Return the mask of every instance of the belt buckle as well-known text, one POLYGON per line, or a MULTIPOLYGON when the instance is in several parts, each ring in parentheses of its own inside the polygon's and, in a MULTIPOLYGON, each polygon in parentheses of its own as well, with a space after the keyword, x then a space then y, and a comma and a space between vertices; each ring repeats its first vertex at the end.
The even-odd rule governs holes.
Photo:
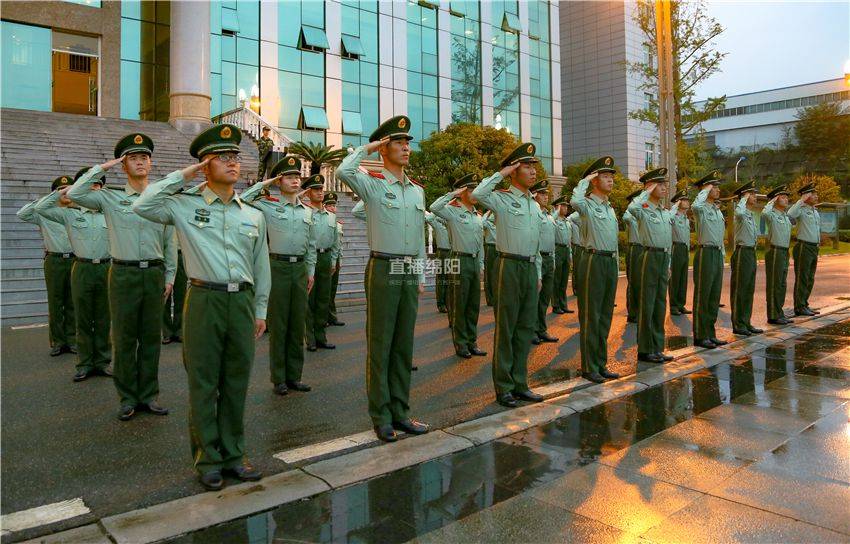
POLYGON ((239 292, 239 283, 235 282, 228 282, 227 285, 227 292, 231 293, 235 292, 239 292))
POLYGON ((63 253, 62 256, 62 258, 66 258, 64 259, 70 258, 71 253, 63 253))
POLYGON ((147 261, 140 261, 139 264, 139 268, 141 269, 145 269, 149 267, 149 262, 147 261))
POLYGON ((92 259, 92 264, 99 264, 101 263, 101 259, 97 258, 98 259, 92 259))
POLYGON ((297 257, 293 256, 290 256, 288 259, 290 263, 296 263, 297 261, 297 257))
POLYGON ((529 257, 529 262, 534 263, 536 262, 536 259, 537 255, 533 255, 529 257))

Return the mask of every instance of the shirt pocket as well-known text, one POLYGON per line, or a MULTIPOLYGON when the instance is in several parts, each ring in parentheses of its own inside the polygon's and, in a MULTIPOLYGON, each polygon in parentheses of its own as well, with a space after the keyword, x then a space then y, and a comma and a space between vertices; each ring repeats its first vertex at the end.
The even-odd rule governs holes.
POLYGON ((245 224, 240 224, 238 228, 239 234, 252 240, 258 238, 259 234, 259 230, 257 226, 252 224, 251 225, 245 224))
POLYGON ((138 227, 139 223, 137 220, 138 216, 129 208, 118 208, 114 215, 118 228, 125 229, 134 229, 138 227))
POLYGON ((269 229, 278 232, 284 232, 289 230, 290 223, 290 219, 288 215, 283 213, 274 213, 268 221, 269 229))
POLYGON ((506 214, 505 214, 507 226, 512 229, 520 229, 525 228, 525 217, 521 209, 509 207, 506 214))
MULTIPOLYGON (((401 213, 401 207, 396 200, 384 197, 381 200, 379 208, 380 209, 379 218, 381 222, 388 224, 399 224, 399 217, 401 213)), ((423 208, 423 214, 424 212, 424 206, 423 208)))

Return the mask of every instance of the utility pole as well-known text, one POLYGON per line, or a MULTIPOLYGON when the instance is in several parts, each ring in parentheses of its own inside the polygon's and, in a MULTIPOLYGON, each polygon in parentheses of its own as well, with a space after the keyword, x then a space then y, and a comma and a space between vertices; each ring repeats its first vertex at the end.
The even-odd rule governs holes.
POLYGON ((675 126, 675 99, 673 89, 673 60, 672 41, 671 0, 655 0, 656 45, 657 49, 658 71, 659 134, 661 158, 661 165, 667 168, 670 187, 668 193, 670 198, 676 192, 677 176, 677 166, 675 126))

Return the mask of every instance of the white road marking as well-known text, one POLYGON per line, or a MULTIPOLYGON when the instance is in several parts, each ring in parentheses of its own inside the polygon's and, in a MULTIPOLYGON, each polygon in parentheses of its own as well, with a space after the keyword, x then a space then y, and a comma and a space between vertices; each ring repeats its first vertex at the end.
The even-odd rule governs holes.
POLYGON ((5 515, 0 518, 0 525, 4 532, 14 532, 57 522, 90 513, 90 509, 85 504, 82 498, 73 499, 33 508, 5 515))
POLYGON ((35 323, 37 324, 33 324, 14 326, 10 327, 12 331, 13 330, 16 330, 29 329, 47 327, 49 323, 35 323))

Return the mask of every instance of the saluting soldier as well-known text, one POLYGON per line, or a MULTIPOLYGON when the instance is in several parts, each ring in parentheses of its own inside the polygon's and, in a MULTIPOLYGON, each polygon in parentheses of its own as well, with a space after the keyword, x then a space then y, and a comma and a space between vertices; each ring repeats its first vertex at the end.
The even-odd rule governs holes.
POLYGON ((331 282, 331 295, 329 303, 328 321, 326 326, 343 326, 346 324, 338 320, 336 304, 335 299, 337 294, 343 249, 343 223, 338 219, 337 210, 337 206, 338 198, 337 193, 331 191, 326 193, 323 200, 323 204, 326 209, 337 217, 337 227, 338 250, 337 258, 334 264, 331 282))
POLYGON ((641 245, 641 257, 632 265, 638 265, 631 270, 640 288, 638 330, 638 361, 658 363, 673 360, 673 357, 663 353, 665 346, 665 328, 666 306, 672 242, 672 230, 673 214, 664 208, 662 202, 668 195, 667 168, 657 168, 644 173, 640 178, 640 182, 644 184, 644 190, 635 197, 629 205, 628 210, 638 223, 638 239, 641 245))
POLYGON ((336 215, 323 207, 325 178, 320 174, 314 174, 304 180, 302 186, 308 199, 307 205, 312 208, 313 225, 311 232, 317 255, 314 280, 308 298, 306 325, 307 350, 313 352, 319 348, 326 349, 335 349, 335 345, 328 342, 326 333, 331 293, 331 278, 339 250, 340 241, 338 237, 336 215))
POLYGON ((435 286, 437 306, 440 313, 449 313, 449 321, 451 327, 451 314, 449 310, 449 275, 446 271, 447 267, 447 260, 451 251, 451 243, 448 229, 444 220, 426 211, 425 218, 426 223, 432 227, 434 235, 434 242, 436 246, 436 256, 440 263, 439 267, 435 280, 435 286))
POLYGON ((614 210, 609 201, 609 195, 613 188, 615 167, 613 157, 605 156, 596 160, 586 169, 571 198, 571 205, 581 216, 584 228, 583 233, 584 248, 580 263, 578 294, 582 375, 587 379, 600 384, 607 379, 619 379, 619 374, 607 370, 607 344, 612 318, 618 278, 618 245, 617 241, 618 223, 614 210), (588 197, 588 188, 593 189, 588 197))
POLYGON ((370 143, 359 147, 345 158, 337 170, 337 177, 348 185, 365 203, 370 256, 365 275, 367 303, 367 389, 369 412, 378 439, 390 442, 397 440, 396 430, 418 435, 428 432, 430 427, 409 417, 410 380, 413 363, 414 332, 418 309, 418 297, 424 290, 425 235, 425 200, 423 188, 403 172, 409 161, 410 119, 405 116, 396 116, 381 124, 370 136, 370 143), (366 156, 376 150, 380 153, 384 166, 381 172, 364 173, 357 168, 366 156))
POLYGON ((459 271, 451 280, 450 288, 452 293, 448 300, 452 305, 452 332, 455 350, 457 356, 468 359, 474 356, 484 356, 488 354, 478 348, 477 341, 477 329, 480 306, 481 281, 484 271, 483 221, 475 206, 476 201, 470 192, 478 185, 480 178, 478 174, 468 174, 456 180, 453 184, 453 191, 444 195, 432 203, 430 208, 434 215, 444 220, 449 230, 452 249, 449 258, 458 262, 459 271))
POLYGON ((255 184, 239 195, 243 201, 252 204, 263 212, 269 235, 271 282, 268 310, 268 326, 270 334, 270 375, 274 393, 278 395, 287 395, 289 390, 306 392, 312 389, 301 381, 304 361, 305 309, 308 303, 308 291, 315 288, 314 281, 317 257, 314 237, 312 233, 314 217, 313 209, 303 203, 298 197, 301 191, 301 160, 293 156, 285 156, 270 169, 270 178, 255 184), (273 185, 280 189, 280 199, 263 197, 263 191, 273 185))
POLYGON ((757 267, 755 249, 757 241, 757 234, 753 210, 756 203, 756 190, 754 182, 750 181, 737 188, 734 193, 740 200, 736 206, 734 217, 734 229, 735 247, 731 259, 731 280, 730 285, 732 310, 731 317, 734 334, 745 336, 764 332, 760 329, 756 329, 751 322, 756 271, 757 267))
POLYGON ((769 201, 762 211, 762 216, 765 220, 767 228, 767 240, 768 248, 765 254, 767 308, 768 324, 785 325, 793 321, 785 316, 783 308, 786 294, 790 239, 791 235, 791 223, 787 215, 788 201, 790 193, 785 185, 779 185, 767 194, 769 201))
MULTIPOLYGON (((78 382, 95 375, 112 376, 109 366, 111 359, 109 306, 107 294, 107 277, 110 259, 107 226, 103 213, 87 208, 81 209, 66 196, 70 186, 66 181, 61 181, 53 192, 39 200, 34 209, 41 217, 65 226, 75 257, 71 273, 71 288, 75 314, 77 350, 78 359, 73 380, 78 382)), ((105 183, 105 174, 101 172, 94 182, 93 190, 99 190, 105 183)), ((77 172, 77 179, 88 169, 77 172)))
POLYGON ((489 306, 494 306, 495 298, 494 294, 495 290, 497 261, 498 256, 496 248, 496 228, 493 213, 488 209, 482 216, 484 230, 485 274, 484 280, 485 296, 485 303, 489 306))
POLYGON ((530 190, 536 183, 536 159, 534 143, 522 143, 501 162, 502 169, 486 179, 473 190, 472 196, 493 212, 497 230, 496 244, 499 253, 496 291, 494 356, 492 362, 493 378, 497 402, 505 407, 517 407, 517 399, 540 403, 542 396, 530 390, 527 377, 527 360, 536 325, 535 312, 542 279, 542 265, 539 250, 542 213, 530 190), (496 190, 497 186, 508 178, 509 188, 496 190))
POLYGON ((690 243, 690 222, 687 213, 690 208, 690 199, 686 190, 677 192, 671 199, 673 218, 673 241, 671 259, 670 289, 669 293, 670 301, 670 314, 674 316, 692 313, 685 306, 687 295, 688 274, 690 243))
POLYGON ((819 213, 816 209, 818 198, 815 184, 811 183, 801 188, 798 192, 800 197, 790 208, 787 213, 788 217, 796 221, 797 231, 797 239, 792 252, 794 263, 795 280, 794 289, 794 311, 796 316, 811 316, 820 313, 809 306, 809 298, 813 288, 819 252, 821 226, 819 213))
POLYGON ((177 250, 173 227, 145 220, 133 212, 131 207, 147 186, 154 144, 150 137, 140 133, 134 133, 121 138, 114 147, 114 159, 91 168, 77 180, 68 192, 69 198, 82 206, 102 212, 108 226, 112 267, 108 277, 108 286, 113 346, 114 380, 120 403, 118 418, 123 421, 131 420, 137 409, 161 416, 167 415, 169 411, 158 403, 159 388, 158 373, 161 344, 161 318, 164 301, 172 291, 177 267, 177 250), (120 163, 128 181, 123 187, 108 187, 104 190, 92 190, 99 175, 120 163))
MULTIPOLYGON (((627 323, 637 323, 640 313, 641 291, 639 283, 639 274, 636 274, 642 254, 642 247, 640 240, 638 222, 627 207, 622 217, 626 229, 627 241, 625 261, 627 284, 626 302, 627 306, 627 323)), ((633 192, 626 197, 627 203, 631 204, 636 196, 641 195, 642 189, 633 192)))
POLYGON ((697 246, 694 258, 694 272, 693 327, 694 345, 710 349, 728 343, 717 338, 715 327, 719 308, 722 285, 724 260, 724 218, 716 200, 720 197, 719 183, 722 178, 719 171, 713 171, 695 182, 694 186, 700 189, 692 207, 696 222, 697 246))
POLYGON ((146 219, 175 227, 184 253, 186 269, 190 282, 184 306, 183 357, 188 377, 190 410, 189 420, 193 462, 201 483, 207 490, 218 490, 224 486, 223 475, 231 475, 240 480, 257 481, 262 475, 245 459, 244 417, 245 401, 256 341, 265 331, 270 279, 266 223, 262 212, 242 200, 233 190, 241 171, 240 146, 241 130, 232 124, 214 126, 200 133, 190 145, 190 153, 199 163, 173 172, 161 181, 151 184, 133 204, 133 210, 146 219), (200 170, 206 176, 206 183, 182 192, 185 181, 191 181, 200 170))
POLYGON ((542 271, 541 288, 538 294, 537 315, 535 335, 532 339, 533 344, 538 345, 544 342, 557 342, 558 338, 549 335, 547 329, 546 316, 553 297, 555 270, 555 219, 547 212, 549 184, 547 180, 541 180, 530 189, 540 209, 541 217, 539 251, 541 258, 541 267, 542 271))
MULTIPOLYGON (((74 254, 65 225, 47 219, 38 214, 35 209, 38 199, 20 208, 16 216, 23 221, 37 225, 42 236, 45 249, 43 268, 47 293, 50 352, 50 356, 57 356, 66 353, 77 353, 75 345, 75 319, 71 288, 71 271, 74 260, 74 254)), ((71 183, 71 177, 60 176, 51 183, 51 191, 55 191, 59 188, 71 183)), ((59 206, 64 207, 68 205, 68 198, 60 199, 59 206)))
POLYGON ((555 239, 556 243, 553 305, 553 313, 562 314, 575 312, 568 308, 567 285, 569 279, 571 266, 571 257, 572 223, 568 220, 569 206, 566 195, 562 195, 553 202, 552 216, 555 222, 555 239))
POLYGON ((257 182, 262 182, 265 178, 266 172, 270 170, 270 163, 272 154, 271 153, 274 147, 274 143, 270 136, 270 127, 264 126, 262 129, 262 135, 257 142, 259 162, 258 167, 257 182))
POLYGON ((571 238, 572 260, 572 287, 573 295, 577 297, 578 293, 578 283, 577 279, 580 269, 580 264, 583 253, 584 245, 584 240, 582 232, 583 221, 580 214, 576 211, 572 211, 568 217, 571 224, 571 238))

